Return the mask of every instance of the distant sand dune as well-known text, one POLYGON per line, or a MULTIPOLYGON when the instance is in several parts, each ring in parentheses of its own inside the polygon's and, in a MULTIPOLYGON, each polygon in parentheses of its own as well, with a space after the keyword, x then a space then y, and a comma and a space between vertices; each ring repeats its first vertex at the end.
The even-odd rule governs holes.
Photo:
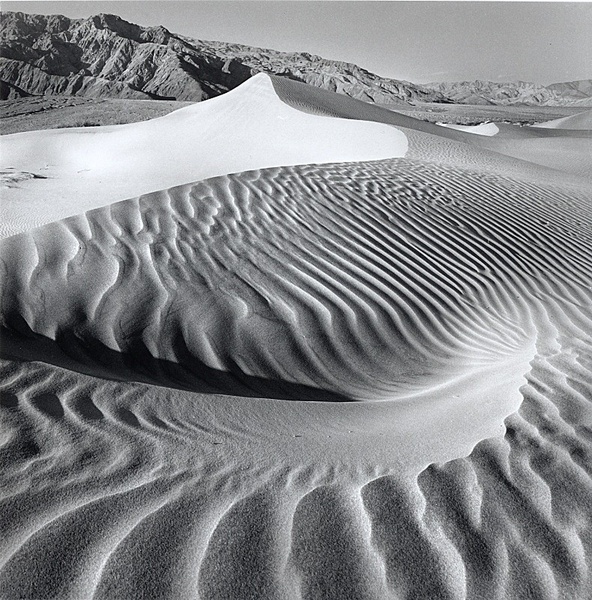
MULTIPOLYGON (((145 122, 98 128, 76 128, 12 134, 0 138, 2 150, 0 169, 3 200, 0 224, 0 236, 4 237, 123 199, 219 175, 252 169, 298 164, 369 160, 404 156, 409 150, 409 134, 416 139, 430 133, 428 144, 448 142, 452 146, 464 146, 463 154, 486 153, 482 162, 487 165, 497 162, 505 155, 592 179, 592 135, 586 132, 520 128, 504 129, 505 135, 484 136, 424 122, 390 110, 283 78, 259 74, 235 90, 217 98, 181 109, 163 117, 145 122)), ((438 161, 440 156, 433 152, 429 160, 438 161)))
MULTIPOLYGON (((117 600, 121 598, 454 600, 587 599, 592 585, 592 403, 592 185, 583 177, 509 156, 466 140, 484 137, 400 119, 395 113, 394 142, 405 141, 405 157, 257 169, 193 182, 104 206, 35 228, 0 241, 2 356, 0 413, 1 503, 0 597, 117 600)), ((282 92, 308 111, 360 118, 359 105, 289 83, 282 92)), ((552 141, 565 137, 524 133, 519 140, 552 141)), ((501 125, 496 144, 515 135, 501 125)))
POLYGON ((482 124, 473 126, 469 126, 453 124, 441 124, 441 126, 477 135, 492 136, 496 135, 499 131, 498 126, 494 123, 482 123, 482 124))
POLYGON ((578 176, 592 182, 592 132, 552 129, 537 129, 512 127, 511 131, 507 130, 493 137, 483 138, 487 141, 482 143, 482 147, 519 159, 578 176), (542 131, 553 132, 553 135, 541 136, 535 134, 542 131))
POLYGON ((592 131, 592 110, 588 110, 568 117, 557 119, 543 123, 539 123, 533 126, 537 128, 564 129, 562 130, 583 130, 592 131))

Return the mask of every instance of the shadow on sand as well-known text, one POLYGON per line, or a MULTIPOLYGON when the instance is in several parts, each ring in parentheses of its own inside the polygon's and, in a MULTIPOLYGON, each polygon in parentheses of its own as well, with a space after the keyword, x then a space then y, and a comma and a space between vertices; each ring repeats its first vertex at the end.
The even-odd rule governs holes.
POLYGON ((352 402, 351 398, 330 391, 295 383, 247 375, 234 362, 229 371, 214 369, 192 355, 182 339, 178 340, 175 350, 180 362, 174 362, 157 358, 152 355, 142 340, 138 338, 132 341, 128 351, 124 353, 109 348, 97 340, 80 339, 74 332, 59 332, 56 340, 35 333, 20 315, 5 319, 5 325, 0 328, 0 358, 43 362, 84 374, 117 381, 138 382, 199 393, 220 394, 237 396, 274 398, 284 400, 297 400, 335 402, 352 402))

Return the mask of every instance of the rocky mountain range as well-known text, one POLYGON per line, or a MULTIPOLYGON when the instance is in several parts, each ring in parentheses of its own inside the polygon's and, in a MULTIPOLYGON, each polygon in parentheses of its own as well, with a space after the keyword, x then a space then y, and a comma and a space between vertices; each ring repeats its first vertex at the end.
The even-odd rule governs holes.
POLYGON ((436 102, 440 103, 565 105, 573 103, 592 104, 592 82, 574 82, 545 87, 532 84, 496 84, 489 82, 472 82, 420 85, 381 77, 351 63, 329 60, 303 52, 283 52, 224 42, 198 40, 175 34, 162 27, 144 27, 130 23, 114 15, 102 14, 83 19, 72 19, 58 15, 33 15, 20 12, 3 12, 0 24, 0 91, 2 99, 47 95, 68 95, 96 97, 201 101, 221 94, 239 85, 256 73, 262 72, 286 77, 358 99, 381 104, 436 102))
POLYGON ((486 104, 495 105, 527 104, 542 105, 552 105, 579 104, 583 106, 592 106, 592 80, 585 80, 553 84, 545 86, 523 81, 513 82, 478 81, 472 81, 424 84, 424 88, 439 92, 454 103, 480 105, 486 104))

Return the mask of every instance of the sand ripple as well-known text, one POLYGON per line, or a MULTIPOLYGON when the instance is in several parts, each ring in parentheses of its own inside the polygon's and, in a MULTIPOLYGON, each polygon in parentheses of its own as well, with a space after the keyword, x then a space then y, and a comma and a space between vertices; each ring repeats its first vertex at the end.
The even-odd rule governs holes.
POLYGON ((527 349, 547 325, 550 306, 540 304, 539 296, 560 294, 576 305, 586 301, 590 276, 590 233, 581 220, 565 218, 566 207, 575 203, 579 211, 585 200, 552 189, 492 175, 458 174, 458 170, 399 159, 386 162, 272 169, 222 177, 115 204, 2 241, 3 265, 7 281, 1 309, 5 325, 17 338, 28 330, 54 343, 57 364, 78 364, 78 370, 190 389, 230 393, 291 396, 273 381, 326 390, 352 399, 386 399, 426 389, 470 370, 513 359, 527 349), (566 255, 572 257, 570 269, 565 268, 566 255), (553 251, 561 242, 562 254, 553 251))
MULTIPOLYGON (((262 435, 252 427, 248 417, 215 412, 216 405, 179 392, 156 392, 153 388, 101 381, 38 363, 29 366, 3 361, 2 442, 3 483, 0 514, 3 534, 0 579, 0 592, 4 598, 335 598, 554 598, 585 598, 589 589, 592 531, 588 508, 592 500, 590 430, 580 424, 589 408, 591 358, 589 351, 577 360, 559 356, 535 362, 520 412, 508 419, 505 438, 481 442, 468 457, 430 466, 416 475, 397 467, 396 436, 387 436, 382 445, 393 448, 390 459, 378 461, 367 455, 371 439, 346 449, 344 440, 297 438, 285 430, 269 444, 264 429, 278 429, 264 419, 269 407, 257 411, 262 435), (246 444, 241 424, 256 434, 246 444), (572 382, 564 380, 565 361, 569 361, 572 382), (338 449, 349 458, 339 461, 329 455, 338 449), (323 453, 310 449, 319 441, 323 453)), ((347 424, 354 429, 361 419, 350 413, 347 424)))
POLYGON ((592 390, 592 214, 586 189, 411 159, 363 163, 284 167, 221 177, 118 203, 1 241, 3 346, 0 456, 2 460, 0 594, 7 598, 419 598, 585 598, 590 589, 592 390), (503 422, 502 435, 476 429, 480 421, 503 422), (377 401, 319 403, 319 399, 377 401))

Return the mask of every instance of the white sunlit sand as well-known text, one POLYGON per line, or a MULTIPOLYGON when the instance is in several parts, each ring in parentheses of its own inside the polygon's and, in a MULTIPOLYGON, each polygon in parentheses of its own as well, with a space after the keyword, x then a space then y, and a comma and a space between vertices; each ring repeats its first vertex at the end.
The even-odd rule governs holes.
POLYGON ((592 183, 586 176, 586 155, 576 167, 560 159, 561 150, 590 148, 587 136, 522 132, 500 125, 495 135, 479 135, 427 123, 297 83, 260 75, 228 94, 148 123, 90 131, 55 131, 7 136, 2 140, 5 171, 38 174, 46 161, 54 179, 8 180, 12 197, 0 242, 3 395, 2 406, 3 507, 0 515, 6 550, 0 560, 0 596, 8 598, 325 599, 584 599, 592 586, 591 461, 592 406, 592 183), (98 137, 105 162, 79 173, 98 137), (42 140, 36 153, 24 146, 42 140), (555 168, 544 165, 556 153, 555 168))
POLYGON ((76 128, 12 134, 3 138, 0 172, 4 181, 3 196, 3 230, 4 236, 123 199, 189 182, 224 174, 259 168, 310 163, 368 160, 404 155, 407 147, 406 137, 397 130, 378 124, 308 115, 292 108, 278 98, 268 76, 257 75, 235 90, 206 102, 198 103, 152 121, 106 127, 76 128))
POLYGON ((496 135, 499 131, 498 126, 494 123, 483 123, 478 125, 470 126, 461 125, 453 124, 447 124, 441 123, 440 126, 446 127, 473 134, 477 135, 488 136, 492 136, 496 135))

